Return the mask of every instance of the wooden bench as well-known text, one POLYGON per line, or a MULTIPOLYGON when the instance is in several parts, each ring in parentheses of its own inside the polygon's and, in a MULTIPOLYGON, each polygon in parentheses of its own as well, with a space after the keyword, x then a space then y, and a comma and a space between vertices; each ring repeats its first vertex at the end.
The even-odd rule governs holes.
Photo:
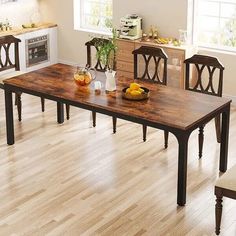
POLYGON ((222 207, 223 197, 227 197, 229 198, 236 199, 236 165, 235 165, 218 179, 215 186, 216 203, 215 207, 216 227, 216 231, 215 229, 216 235, 219 235, 220 233, 220 229, 222 213, 222 207))

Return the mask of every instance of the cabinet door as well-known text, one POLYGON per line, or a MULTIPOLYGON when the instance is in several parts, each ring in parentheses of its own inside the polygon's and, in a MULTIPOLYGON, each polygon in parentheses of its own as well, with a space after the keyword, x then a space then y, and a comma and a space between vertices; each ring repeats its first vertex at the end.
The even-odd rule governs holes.
POLYGON ((117 43, 118 48, 117 53, 117 61, 123 61, 133 63, 133 55, 132 53, 134 49, 134 42, 125 41, 121 40, 118 40, 117 43))
POLYGON ((134 74, 130 72, 123 71, 120 70, 118 71, 117 72, 118 79, 120 77, 130 78, 128 79, 133 79, 134 78, 134 74))
POLYGON ((117 75, 119 76, 123 76, 129 78, 133 78, 134 64, 133 59, 133 55, 132 53, 134 49, 134 42, 123 40, 118 40, 117 43, 118 48, 116 58, 117 65, 116 63, 117 71, 117 75))
POLYGON ((124 71, 128 72, 133 73, 134 69, 134 63, 132 62, 118 61, 117 66, 117 70, 120 71, 124 71))

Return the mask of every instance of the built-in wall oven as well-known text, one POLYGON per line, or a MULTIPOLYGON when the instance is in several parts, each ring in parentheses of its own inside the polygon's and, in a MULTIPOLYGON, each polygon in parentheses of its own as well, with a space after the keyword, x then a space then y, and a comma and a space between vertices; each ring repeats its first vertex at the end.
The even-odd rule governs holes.
POLYGON ((26 67, 30 67, 35 65, 49 61, 50 58, 48 57, 50 56, 49 49, 49 34, 45 35, 44 35, 32 38, 26 40, 26 67))

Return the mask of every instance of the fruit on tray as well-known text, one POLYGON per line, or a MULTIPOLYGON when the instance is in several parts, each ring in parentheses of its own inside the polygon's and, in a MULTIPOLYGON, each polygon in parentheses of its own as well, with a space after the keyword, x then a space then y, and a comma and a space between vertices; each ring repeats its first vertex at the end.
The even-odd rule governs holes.
POLYGON ((142 94, 143 92, 144 94, 144 91, 138 83, 131 83, 129 88, 126 89, 126 94, 130 94, 132 96, 138 96, 142 94))
POLYGON ((155 40, 156 43, 161 44, 168 44, 173 40, 170 38, 159 38, 155 40))
POLYGON ((122 96, 124 99, 136 101, 145 100, 149 98, 149 89, 145 88, 146 87, 141 87, 140 84, 136 83, 131 83, 129 87, 122 90, 122 96))

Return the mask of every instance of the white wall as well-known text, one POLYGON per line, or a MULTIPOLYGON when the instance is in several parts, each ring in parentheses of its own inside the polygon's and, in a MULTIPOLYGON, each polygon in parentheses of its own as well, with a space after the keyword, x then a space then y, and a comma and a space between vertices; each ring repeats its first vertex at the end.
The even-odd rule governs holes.
MULTIPOLYGON (((188 0, 149 0, 145 1, 141 0, 114 0, 114 25, 118 25, 120 17, 130 13, 135 13, 141 15, 144 21, 144 30, 148 29, 150 25, 156 25, 158 28, 161 36, 170 37, 168 36, 178 37, 178 30, 187 28, 188 21, 187 20, 187 4, 188 0)), ((73 30, 73 0, 62 0, 58 1, 54 0, 40 0, 40 8, 43 19, 54 22, 58 24, 59 56, 59 60, 66 62, 81 63, 85 63, 86 59, 86 50, 83 44, 90 38, 88 33, 73 30)), ((213 53, 213 52, 200 51, 200 53, 204 53, 218 57, 225 66, 224 83, 224 93, 230 95, 236 96, 236 79, 233 78, 236 73, 236 67, 234 63, 236 59, 236 55, 232 54, 213 53)))
POLYGON ((39 5, 37 0, 17 0, 19 1, 5 4, 0 4, 0 22, 2 22, 6 20, 6 18, 8 19, 13 26, 20 26, 23 24, 28 23, 32 20, 30 19, 35 16, 35 14, 39 9, 39 5))
MULTIPOLYGON (((187 25, 186 20, 186 12, 180 9, 185 9, 187 6, 187 0, 182 0, 182 2, 176 1, 174 2, 170 1, 168 5, 166 0, 148 0, 145 4, 145 9, 142 0, 114 0, 113 8, 114 14, 114 25, 119 26, 119 19, 129 13, 135 13, 141 15, 144 19, 144 27, 147 31, 150 25, 156 25, 163 36, 173 36, 178 37, 178 30, 182 28, 186 29, 187 25), (169 24, 170 18, 174 20, 175 24, 169 24), (170 2, 173 7, 169 7, 170 2), (176 9, 179 9, 177 12, 176 9)), ((40 2, 41 12, 43 19, 52 21, 58 24, 59 34, 59 56, 60 60, 83 63, 86 57, 84 44, 89 38, 89 34, 81 31, 74 31, 73 26, 73 0, 60 0, 60 2, 53 0, 41 0, 40 2)))

